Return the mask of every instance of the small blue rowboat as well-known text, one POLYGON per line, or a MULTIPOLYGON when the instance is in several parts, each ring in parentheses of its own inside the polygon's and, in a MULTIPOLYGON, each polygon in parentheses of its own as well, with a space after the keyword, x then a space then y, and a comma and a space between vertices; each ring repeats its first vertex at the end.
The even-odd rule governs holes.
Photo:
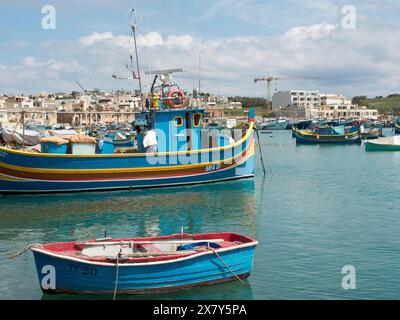
POLYGON ((247 278, 252 270, 254 251, 258 242, 248 237, 233 233, 183 234, 142 238, 102 239, 83 242, 72 242, 41 244, 32 245, 31 249, 34 255, 40 285, 43 292, 52 293, 91 294, 134 294, 182 289, 205 285, 209 285, 247 278))

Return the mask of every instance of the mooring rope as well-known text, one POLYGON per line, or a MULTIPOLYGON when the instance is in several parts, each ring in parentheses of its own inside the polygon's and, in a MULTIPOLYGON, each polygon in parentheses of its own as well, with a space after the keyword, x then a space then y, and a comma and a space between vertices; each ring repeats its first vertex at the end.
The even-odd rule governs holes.
POLYGON ((260 140, 259 136, 258 129, 255 128, 255 130, 257 138, 257 142, 260 153, 260 159, 262 164, 264 175, 266 175, 266 171, 263 159, 263 155, 261 147, 260 140))
MULTIPOLYGON (((263 156, 263 152, 261 146, 259 135, 259 132, 257 128, 254 128, 254 129, 256 133, 257 139, 257 143, 260 153, 260 160, 262 164, 264 175, 265 177, 266 175, 266 171, 263 156)), ((269 171, 273 177, 273 173, 267 161, 266 160, 269 171)))
POLYGON ((36 244, 31 244, 27 246, 17 250, 3 253, 0 253, 0 256, 5 257, 8 259, 12 259, 17 257, 21 255, 28 250, 33 246, 36 244))
POLYGON ((117 261, 116 259, 116 276, 114 292, 113 296, 113 300, 117 299, 116 298, 117 290, 118 286, 118 282, 119 266, 119 252, 116 257, 117 261))
POLYGON ((235 274, 225 262, 222 258, 215 250, 216 249, 214 249, 210 247, 208 247, 221 261, 225 266, 237 279, 238 280, 242 283, 244 283, 244 282, 240 277, 235 274))

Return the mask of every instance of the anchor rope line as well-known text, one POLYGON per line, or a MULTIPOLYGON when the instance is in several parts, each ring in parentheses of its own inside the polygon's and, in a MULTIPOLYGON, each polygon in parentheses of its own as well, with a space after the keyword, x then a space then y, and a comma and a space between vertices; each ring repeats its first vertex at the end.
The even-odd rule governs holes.
POLYGON ((236 278, 238 280, 243 284, 244 282, 239 276, 234 273, 231 269, 225 262, 222 258, 215 250, 216 249, 214 249, 210 247, 207 248, 210 249, 220 260, 225 266, 236 278))
MULTIPOLYGON (((257 128, 255 126, 254 129, 256 133, 257 139, 257 143, 260 153, 260 159, 261 161, 264 174, 264 176, 266 175, 266 171, 263 157, 263 153, 260 142, 259 133, 257 128)), ((271 174, 272 175, 273 175, 272 171, 269 167, 269 170, 271 174)))
POLYGON ((116 298, 117 291, 118 285, 119 267, 119 252, 116 257, 116 274, 115 285, 114 289, 113 300, 117 299, 116 298))
POLYGON ((0 253, 0 256, 5 257, 8 259, 13 259, 19 256, 20 256, 28 250, 33 246, 37 244, 31 244, 27 246, 17 250, 8 252, 0 253))

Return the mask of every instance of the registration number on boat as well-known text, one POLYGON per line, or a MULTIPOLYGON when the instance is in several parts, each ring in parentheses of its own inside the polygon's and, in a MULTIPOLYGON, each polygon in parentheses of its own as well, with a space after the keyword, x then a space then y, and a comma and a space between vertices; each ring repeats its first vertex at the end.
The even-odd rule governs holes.
POLYGON ((79 273, 83 275, 97 276, 97 270, 95 267, 83 266, 73 264, 69 264, 69 271, 73 273, 79 273))
POLYGON ((205 167, 205 171, 208 172, 215 171, 221 169, 221 165, 220 164, 216 164, 214 165, 210 165, 205 167))

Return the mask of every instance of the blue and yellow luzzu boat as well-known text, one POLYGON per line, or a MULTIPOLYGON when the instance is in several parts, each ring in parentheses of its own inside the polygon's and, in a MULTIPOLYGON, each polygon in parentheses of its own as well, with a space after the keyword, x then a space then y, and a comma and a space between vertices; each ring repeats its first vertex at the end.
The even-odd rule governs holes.
POLYGON ((253 118, 249 123, 247 131, 238 135, 235 140, 220 136, 210 135, 210 130, 201 130, 201 125, 204 109, 168 109, 147 111, 136 114, 136 120, 138 148, 134 153, 110 153, 82 154, 87 152, 80 143, 61 149, 55 147, 56 153, 38 153, 0 148, 0 194, 40 193, 128 189, 154 187, 163 187, 223 181, 233 179, 254 177, 254 141, 253 118), (156 131, 157 145, 155 149, 145 149, 145 131, 156 131), (76 150, 75 154, 65 153, 67 150, 76 150))
POLYGON ((252 269, 254 253, 257 241, 242 235, 231 233, 212 233, 208 234, 181 234, 144 238, 93 240, 85 242, 73 242, 38 244, 31 246, 34 255, 38 278, 42 291, 48 293, 95 294, 134 294, 182 289, 243 279, 249 276, 252 269))
POLYGON ((343 144, 360 143, 361 141, 358 130, 357 131, 343 132, 335 131, 335 128, 323 128, 324 130, 320 130, 316 132, 307 130, 297 130, 293 132, 296 138, 296 143, 303 144, 343 144))
POLYGON ((383 137, 383 129, 381 128, 372 128, 372 129, 361 132, 360 133, 360 138, 363 139, 369 140, 372 139, 376 139, 382 137, 383 137))

